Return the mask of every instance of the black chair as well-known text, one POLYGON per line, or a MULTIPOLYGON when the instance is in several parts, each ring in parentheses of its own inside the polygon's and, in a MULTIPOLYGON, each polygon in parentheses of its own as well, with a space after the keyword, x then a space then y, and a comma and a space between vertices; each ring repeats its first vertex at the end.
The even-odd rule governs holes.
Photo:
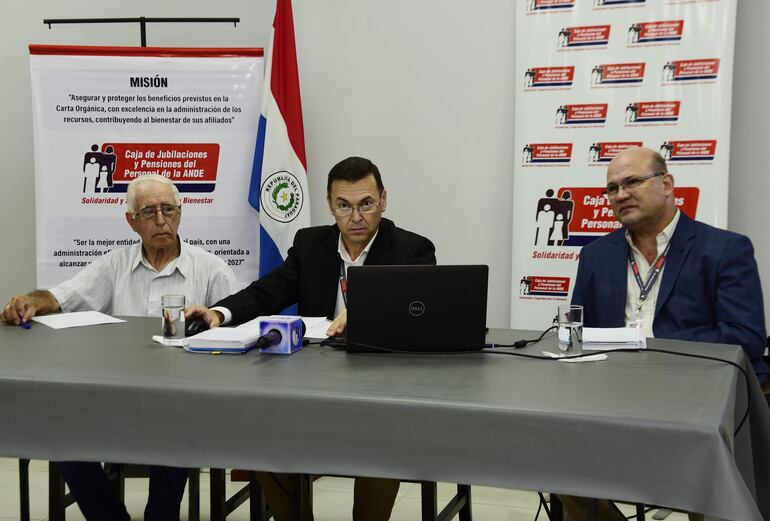
MULTIPOLYGON (((550 494, 550 501, 547 501, 542 492, 537 492, 540 499, 540 504, 538 508, 538 516, 541 509, 545 511, 546 515, 550 521, 564 521, 564 506, 560 497, 556 494, 550 494)), ((585 498, 586 521, 597 521, 599 513, 599 500, 594 498, 585 498)), ((645 521, 645 514, 652 508, 645 508, 644 504, 634 504, 637 513, 631 517, 638 521, 645 521)), ((622 519, 626 519, 625 515, 619 510, 613 501, 609 501, 608 507, 614 512, 612 518, 622 519)))
POLYGON ((438 509, 437 482, 419 481, 421 488, 422 521, 448 521, 452 519, 456 516, 459 516, 459 521, 472 521, 471 490, 471 485, 457 484, 457 492, 447 504, 439 513, 438 509))
POLYGON ((256 472, 235 469, 231 471, 231 481, 248 483, 230 498, 226 498, 226 473, 224 469, 210 468, 210 521, 225 521, 226 517, 246 501, 249 500, 249 520, 254 521, 267 521, 272 515, 266 502, 264 495, 256 477, 256 472))
MULTIPOLYGON (((267 521, 271 516, 269 509, 254 472, 250 471, 236 470, 231 471, 231 481, 247 481, 246 485, 230 498, 226 500, 225 487, 225 471, 221 469, 211 469, 211 521, 225 521, 227 516, 245 501, 250 499, 250 521, 267 521)), ((459 515, 459 521, 472 521, 471 490, 470 485, 457 484, 457 492, 442 510, 438 510, 437 482, 418 481, 402 480, 406 482, 419 483, 421 487, 421 521, 448 521, 459 515)), ((312 508, 312 483, 321 476, 301 475, 301 487, 308 487, 308 496, 310 500, 308 505, 300 504, 299 517, 305 508, 312 508)))
MULTIPOLYGON (((49 462, 49 521, 64 521, 66 517, 66 508, 76 502, 70 493, 66 493, 65 482, 54 462, 49 462)), ((149 477, 149 466, 135 465, 112 464, 108 463, 104 468, 122 502, 124 498, 124 483, 126 478, 143 477, 149 477)), ((190 469, 188 481, 188 492, 189 506, 188 517, 189 521, 200 521, 200 469, 190 469)), ((20 521, 30 521, 29 500, 29 459, 19 459, 20 501, 20 521)))
POLYGON ((18 459, 19 469, 20 502, 20 521, 30 521, 29 485, 29 469, 30 459, 18 459))
MULTIPOLYGON (((69 493, 65 493, 65 482, 54 462, 49 462, 49 521, 64 521, 66 517, 65 511, 67 507, 75 503, 74 499, 69 493)), ((124 502, 125 494, 125 478, 147 478, 149 474, 149 466, 145 465, 123 464, 105 463, 105 469, 120 500, 124 502)), ((189 503, 188 517, 189 521, 200 521, 200 469, 190 469, 188 480, 188 497, 189 503)))

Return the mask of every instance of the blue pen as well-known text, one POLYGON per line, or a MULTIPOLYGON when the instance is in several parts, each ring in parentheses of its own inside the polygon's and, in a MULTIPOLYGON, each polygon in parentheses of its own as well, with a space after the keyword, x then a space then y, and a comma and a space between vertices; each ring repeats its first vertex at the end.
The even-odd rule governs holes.
POLYGON ((21 327, 28 330, 32 328, 31 323, 27 322, 20 322, 19 325, 21 327))

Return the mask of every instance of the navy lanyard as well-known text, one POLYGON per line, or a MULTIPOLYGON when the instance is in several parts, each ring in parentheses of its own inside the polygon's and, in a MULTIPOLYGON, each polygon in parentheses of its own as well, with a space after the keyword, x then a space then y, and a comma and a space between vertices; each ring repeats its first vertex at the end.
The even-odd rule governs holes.
POLYGON ((646 282, 642 281, 639 268, 634 258, 632 248, 629 248, 629 252, 628 257, 631 268, 636 281, 640 289, 640 295, 637 301, 637 311, 639 311, 650 292, 655 282, 663 268, 670 246, 670 240, 662 254, 656 260, 652 265, 652 269, 648 274, 646 282))
POLYGON ((340 273, 339 282, 344 304, 347 309, 347 284, 345 264, 343 260, 340 265, 340 273))

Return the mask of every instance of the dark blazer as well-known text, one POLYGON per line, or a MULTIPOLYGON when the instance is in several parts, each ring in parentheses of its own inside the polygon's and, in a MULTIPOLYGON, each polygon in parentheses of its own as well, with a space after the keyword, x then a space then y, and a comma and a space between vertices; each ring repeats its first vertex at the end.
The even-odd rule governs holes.
MULTIPOLYGON (((236 294, 229 296, 214 305, 228 308, 233 314, 233 323, 238 324, 260 316, 278 313, 294 303, 298 303, 298 314, 305 316, 325 316, 332 319, 335 309, 340 271, 342 260, 338 252, 339 229, 335 224, 307 228, 299 230, 283 264, 236 294)), ((364 265, 407 265, 436 264, 435 248, 432 242, 426 238, 396 227, 392 221, 382 218, 378 232, 365 261, 364 265)))
MULTIPOLYGON (((654 337, 742 345, 758 376, 766 375, 770 370, 762 358, 766 341, 763 297, 752 244, 747 237, 694 221, 682 213, 671 240, 671 245, 662 276, 653 325, 654 337)), ((584 325, 588 327, 620 327, 624 325, 627 287, 628 252, 630 247, 624 235, 624 227, 585 246, 581 251, 572 302, 584 306, 584 325)))

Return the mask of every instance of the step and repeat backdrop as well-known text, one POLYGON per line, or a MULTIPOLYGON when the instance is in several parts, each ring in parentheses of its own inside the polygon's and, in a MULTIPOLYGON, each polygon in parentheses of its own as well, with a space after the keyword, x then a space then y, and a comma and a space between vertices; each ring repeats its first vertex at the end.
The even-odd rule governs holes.
POLYGON ((726 227, 730 125, 731 90, 737 2, 722 0, 529 0, 517 2, 515 50, 515 147, 517 160, 513 168, 513 225, 511 326, 515 328, 544 328, 549 326, 559 304, 569 300, 581 247, 620 227, 606 198, 601 193, 606 183, 606 167, 617 152, 629 147, 642 146, 660 151, 676 181, 676 205, 689 216, 719 227, 726 227))

